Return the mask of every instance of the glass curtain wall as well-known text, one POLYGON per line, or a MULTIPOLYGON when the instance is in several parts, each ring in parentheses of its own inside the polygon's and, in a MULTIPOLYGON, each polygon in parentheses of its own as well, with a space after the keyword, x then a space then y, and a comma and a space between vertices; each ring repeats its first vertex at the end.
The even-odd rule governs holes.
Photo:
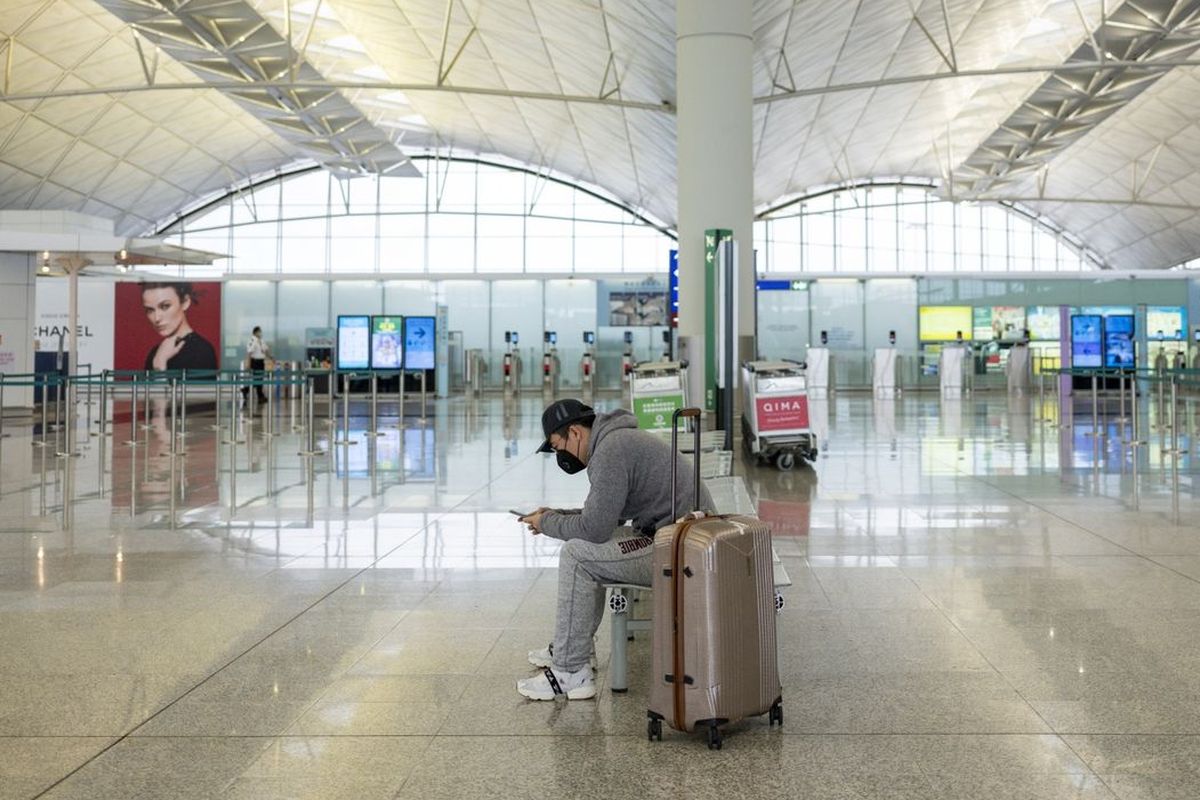
POLYGON ((664 273, 675 241, 670 230, 597 190, 575 185, 542 173, 475 160, 417 158, 423 177, 366 176, 344 180, 316 167, 262 181, 212 201, 160 227, 171 243, 228 255, 209 266, 179 268, 187 277, 231 276, 362 274, 487 274, 664 273))
POLYGON ((1100 266, 1086 248, 1050 223, 1011 204, 953 202, 937 197, 931 187, 902 183, 872 184, 825 191, 762 212, 754 228, 759 271, 770 273, 895 273, 907 275, 931 272, 1079 272, 1100 266))

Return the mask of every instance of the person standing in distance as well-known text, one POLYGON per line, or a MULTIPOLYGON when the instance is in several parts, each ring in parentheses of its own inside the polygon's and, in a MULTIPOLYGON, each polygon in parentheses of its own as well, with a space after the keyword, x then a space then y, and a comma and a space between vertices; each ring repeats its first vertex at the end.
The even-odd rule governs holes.
MULTIPOLYGON (((255 388, 259 403, 265 403, 268 399, 260 382, 264 375, 266 358, 271 354, 269 348, 263 340, 261 327, 255 326, 247 346, 247 356, 253 377, 256 382, 255 388)), ((248 398, 249 386, 244 386, 242 390, 243 398, 248 398)))
POLYGON ((600 415, 575 398, 553 402, 543 413, 542 424, 545 439, 538 452, 554 453, 559 467, 569 475, 586 470, 591 485, 582 509, 561 510, 542 508, 520 518, 532 532, 565 541, 559 556, 557 611, 554 639, 545 649, 529 652, 530 663, 543 669, 540 675, 516 681, 518 693, 532 700, 552 700, 560 694, 574 700, 595 697, 595 678, 591 664, 594 636, 603 616, 605 583, 650 585, 653 538, 659 528, 672 522, 670 466, 676 460, 678 509, 713 508, 712 498, 704 487, 700 499, 694 497, 694 472, 666 440, 637 428, 636 416, 623 409, 600 415))

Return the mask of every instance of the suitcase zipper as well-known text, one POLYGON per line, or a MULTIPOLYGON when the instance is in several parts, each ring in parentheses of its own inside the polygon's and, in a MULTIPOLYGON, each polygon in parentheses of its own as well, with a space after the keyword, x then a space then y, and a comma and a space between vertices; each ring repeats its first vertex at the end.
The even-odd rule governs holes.
POLYGON ((685 678, 684 651, 684 597, 683 544, 693 522, 687 521, 681 524, 678 534, 675 539, 672 563, 672 575, 674 596, 673 665, 673 680, 675 728, 679 730, 687 730, 684 697, 685 678))

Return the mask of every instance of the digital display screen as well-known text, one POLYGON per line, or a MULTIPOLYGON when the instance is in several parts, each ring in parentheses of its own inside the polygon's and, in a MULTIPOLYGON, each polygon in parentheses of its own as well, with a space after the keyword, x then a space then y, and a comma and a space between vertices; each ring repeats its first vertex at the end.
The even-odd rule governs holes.
POLYGON ((961 332, 964 340, 970 340, 972 336, 972 308, 968 306, 922 306, 918 308, 919 320, 919 338, 923 342, 955 341, 957 332, 961 332))
POLYGON ((1027 309, 1026 324, 1030 331, 1030 340, 1035 341, 1055 341, 1060 339, 1060 311, 1058 306, 1034 306, 1027 309))
POLYGON ((1079 368, 1103 367, 1102 347, 1103 341, 1103 331, 1102 316, 1091 314, 1085 315, 1074 315, 1071 319, 1072 345, 1072 366, 1079 368))
POLYGON ((974 307, 972 317, 973 338, 978 341, 1019 341, 1023 336, 1026 320, 1025 307, 974 307))
POLYGON ((342 370, 368 369, 370 365, 370 316, 343 316, 339 315, 337 321, 337 369, 342 370))
POLYGON ((436 325, 434 317, 405 317, 404 322, 404 357, 405 369, 414 370, 424 370, 433 369, 435 365, 435 337, 436 325))
POLYGON ((1130 315, 1114 315, 1106 318, 1104 328, 1104 342, 1105 366, 1111 368, 1130 369, 1135 366, 1134 347, 1134 317, 1130 315))
POLYGON ((1167 340, 1182 341, 1184 337, 1186 314, 1185 309, 1181 307, 1148 306, 1146 320, 1146 332, 1149 339, 1159 341, 1167 340))
POLYGON ((373 316, 372 320, 371 339, 371 366, 375 369, 401 369, 403 365, 403 335, 402 331, 403 317, 395 316, 373 316))

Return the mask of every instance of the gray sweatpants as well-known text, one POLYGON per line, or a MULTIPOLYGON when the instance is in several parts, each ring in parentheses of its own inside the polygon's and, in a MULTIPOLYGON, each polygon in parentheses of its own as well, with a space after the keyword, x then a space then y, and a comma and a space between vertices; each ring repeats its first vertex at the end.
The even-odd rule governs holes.
POLYGON ((649 586, 651 581, 651 563, 653 539, 636 533, 630 528, 622 526, 616 529, 609 541, 598 543, 577 539, 565 541, 560 553, 557 617, 553 646, 554 667, 561 671, 574 672, 587 665, 591 655, 594 636, 603 616, 605 596, 604 583, 625 583, 649 586))

